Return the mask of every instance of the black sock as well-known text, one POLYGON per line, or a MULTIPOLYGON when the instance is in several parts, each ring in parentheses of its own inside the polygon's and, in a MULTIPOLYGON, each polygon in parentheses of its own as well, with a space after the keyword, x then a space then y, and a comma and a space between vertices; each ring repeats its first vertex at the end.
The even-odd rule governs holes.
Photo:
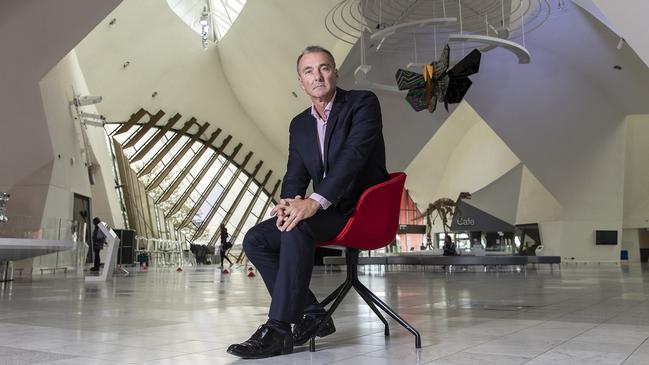
POLYGON ((272 328, 278 331, 283 333, 287 333, 291 332, 291 326, 289 322, 287 322, 271 319, 269 318, 266 324, 272 328))

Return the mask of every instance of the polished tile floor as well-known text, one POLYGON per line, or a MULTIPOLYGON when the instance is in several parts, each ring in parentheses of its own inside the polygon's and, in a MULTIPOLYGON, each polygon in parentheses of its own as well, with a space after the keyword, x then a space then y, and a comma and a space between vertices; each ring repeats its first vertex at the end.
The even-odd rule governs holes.
MULTIPOLYGON (((265 320, 269 299, 260 276, 248 278, 244 270, 235 268, 229 276, 222 274, 212 266, 190 267, 181 272, 163 269, 117 277, 109 283, 89 284, 72 277, 35 276, 31 281, 21 279, 0 285, 0 364, 232 364, 371 364, 649 364, 649 268, 641 265, 571 265, 553 268, 529 269, 525 272, 498 272, 384 271, 367 268, 360 279, 422 332, 422 350, 415 352, 413 336, 391 321, 392 337, 384 338, 382 324, 356 295, 349 295, 334 317, 338 332, 317 342, 317 352, 310 353, 307 346, 298 347, 293 354, 255 361, 237 359, 224 352, 229 344, 243 341, 265 320)), ((344 273, 316 271, 312 281, 312 288, 318 297, 324 297, 344 279, 344 273)))

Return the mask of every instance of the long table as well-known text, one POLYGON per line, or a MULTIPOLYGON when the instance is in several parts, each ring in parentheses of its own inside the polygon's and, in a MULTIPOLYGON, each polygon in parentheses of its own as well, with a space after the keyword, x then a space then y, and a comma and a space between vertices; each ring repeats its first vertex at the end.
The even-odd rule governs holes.
POLYGON ((12 279, 11 267, 10 262, 57 252, 72 249, 74 246, 74 241, 70 240, 45 240, 29 239, 7 238, 0 238, 0 281, 7 281, 12 279))

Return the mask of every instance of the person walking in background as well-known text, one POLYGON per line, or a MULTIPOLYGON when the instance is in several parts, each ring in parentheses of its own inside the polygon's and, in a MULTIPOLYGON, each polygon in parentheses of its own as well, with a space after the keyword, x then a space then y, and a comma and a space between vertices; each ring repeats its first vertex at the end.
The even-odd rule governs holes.
POLYGON ((103 248, 106 244, 106 237, 99 227, 100 222, 101 224, 101 219, 96 216, 93 220, 94 229, 92 237, 94 257, 94 266, 89 271, 99 271, 100 265, 100 253, 103 248))
POLYGON ((227 255, 227 251, 232 247, 232 243, 228 240, 229 236, 227 229, 223 223, 220 226, 220 233, 221 243, 219 251, 221 268, 223 268, 224 259, 228 261, 231 265, 233 264, 227 255))

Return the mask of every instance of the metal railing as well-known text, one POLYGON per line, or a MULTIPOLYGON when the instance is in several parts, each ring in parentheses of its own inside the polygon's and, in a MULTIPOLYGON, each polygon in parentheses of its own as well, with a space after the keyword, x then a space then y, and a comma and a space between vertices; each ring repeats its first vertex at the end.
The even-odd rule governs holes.
POLYGON ((194 255, 191 253, 189 245, 186 241, 180 241, 136 236, 136 256, 143 254, 149 255, 150 261, 150 265, 154 267, 159 266, 167 266, 180 267, 188 265, 195 266, 196 262, 194 255))

